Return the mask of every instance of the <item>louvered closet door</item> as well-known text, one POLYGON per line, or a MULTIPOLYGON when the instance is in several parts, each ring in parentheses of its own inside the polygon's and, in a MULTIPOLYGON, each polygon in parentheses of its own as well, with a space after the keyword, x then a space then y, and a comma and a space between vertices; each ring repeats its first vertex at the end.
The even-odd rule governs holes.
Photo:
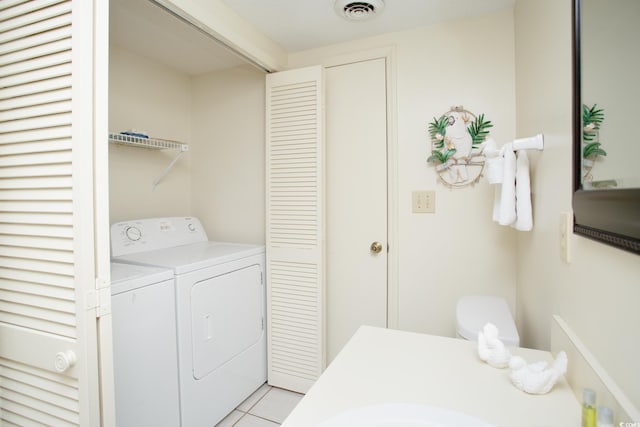
POLYGON ((85 287, 90 292, 95 287, 93 240, 92 122, 91 81, 91 59, 76 57, 76 49, 90 55, 92 14, 91 1, 17 0, 0 0, 0 425, 39 425, 58 426, 99 425, 96 324, 95 310, 87 310, 85 287), (72 363, 75 354, 75 363, 64 371, 65 359, 72 363), (84 87, 76 86, 81 80, 84 87))
POLYGON ((267 173, 267 237, 268 341, 268 377, 269 384, 305 393, 324 369, 324 301, 323 146, 323 108, 322 67, 313 67, 267 75, 266 87, 267 125, 266 169, 267 173))

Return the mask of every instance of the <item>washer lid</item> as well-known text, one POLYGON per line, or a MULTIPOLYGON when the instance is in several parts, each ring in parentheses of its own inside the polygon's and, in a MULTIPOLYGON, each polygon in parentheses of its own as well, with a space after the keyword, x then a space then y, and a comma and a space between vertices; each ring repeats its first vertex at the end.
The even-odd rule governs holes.
POLYGON ((465 339, 474 341, 477 340, 478 332, 483 328, 486 323, 492 323, 499 329, 499 339, 507 346, 519 346, 519 336, 508 305, 503 298, 490 296, 468 296, 460 299, 457 304, 456 311, 456 328, 459 335, 465 339))
POLYGON ((111 294, 115 295, 120 293, 169 280, 173 280, 174 276, 172 270, 163 268, 151 267, 113 262, 111 264, 111 294))

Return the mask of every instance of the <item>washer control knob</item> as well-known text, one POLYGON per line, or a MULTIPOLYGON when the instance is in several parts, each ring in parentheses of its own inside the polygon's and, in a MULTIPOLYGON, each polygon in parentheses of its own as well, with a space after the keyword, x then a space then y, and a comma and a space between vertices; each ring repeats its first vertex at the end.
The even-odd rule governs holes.
POLYGON ((196 227, 195 224, 191 223, 189 223, 188 226, 188 230, 192 232, 196 231, 196 227))
POLYGON ((132 226, 130 226, 125 229, 125 234, 126 238, 130 241, 138 241, 142 237, 142 233, 140 229, 136 227, 132 226))

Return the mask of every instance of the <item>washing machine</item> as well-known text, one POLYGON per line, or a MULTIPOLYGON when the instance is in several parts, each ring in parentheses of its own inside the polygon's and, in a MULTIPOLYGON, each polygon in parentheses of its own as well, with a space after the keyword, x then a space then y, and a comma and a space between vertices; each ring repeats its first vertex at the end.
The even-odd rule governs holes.
POLYGON ((223 242, 210 241, 198 218, 186 217, 153 218, 122 222, 111 225, 112 261, 172 269, 175 281, 180 409, 182 427, 212 426, 221 420, 266 381, 266 327, 265 323, 266 297, 264 278, 265 258, 265 246, 223 242))
POLYGON ((178 370, 176 329, 174 276, 172 270, 126 264, 111 263, 112 325, 116 416, 116 422, 119 427, 158 426, 178 426, 180 421, 179 409, 178 370))

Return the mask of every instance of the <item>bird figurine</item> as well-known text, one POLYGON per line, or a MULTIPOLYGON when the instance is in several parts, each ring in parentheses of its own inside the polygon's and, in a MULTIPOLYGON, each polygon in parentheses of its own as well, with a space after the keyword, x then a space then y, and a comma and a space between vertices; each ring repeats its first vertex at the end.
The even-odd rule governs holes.
POLYGON ((519 389, 530 394, 544 394, 549 392, 561 376, 566 373, 568 361, 565 351, 560 351, 550 366, 546 361, 529 364, 521 357, 517 356, 512 356, 509 366, 511 370, 510 377, 513 384, 519 389))
POLYGON ((504 368, 508 366, 511 358, 511 354, 508 348, 498 339, 499 332, 496 326, 488 322, 478 334, 478 354, 480 359, 486 362, 491 366, 497 368, 504 368))

